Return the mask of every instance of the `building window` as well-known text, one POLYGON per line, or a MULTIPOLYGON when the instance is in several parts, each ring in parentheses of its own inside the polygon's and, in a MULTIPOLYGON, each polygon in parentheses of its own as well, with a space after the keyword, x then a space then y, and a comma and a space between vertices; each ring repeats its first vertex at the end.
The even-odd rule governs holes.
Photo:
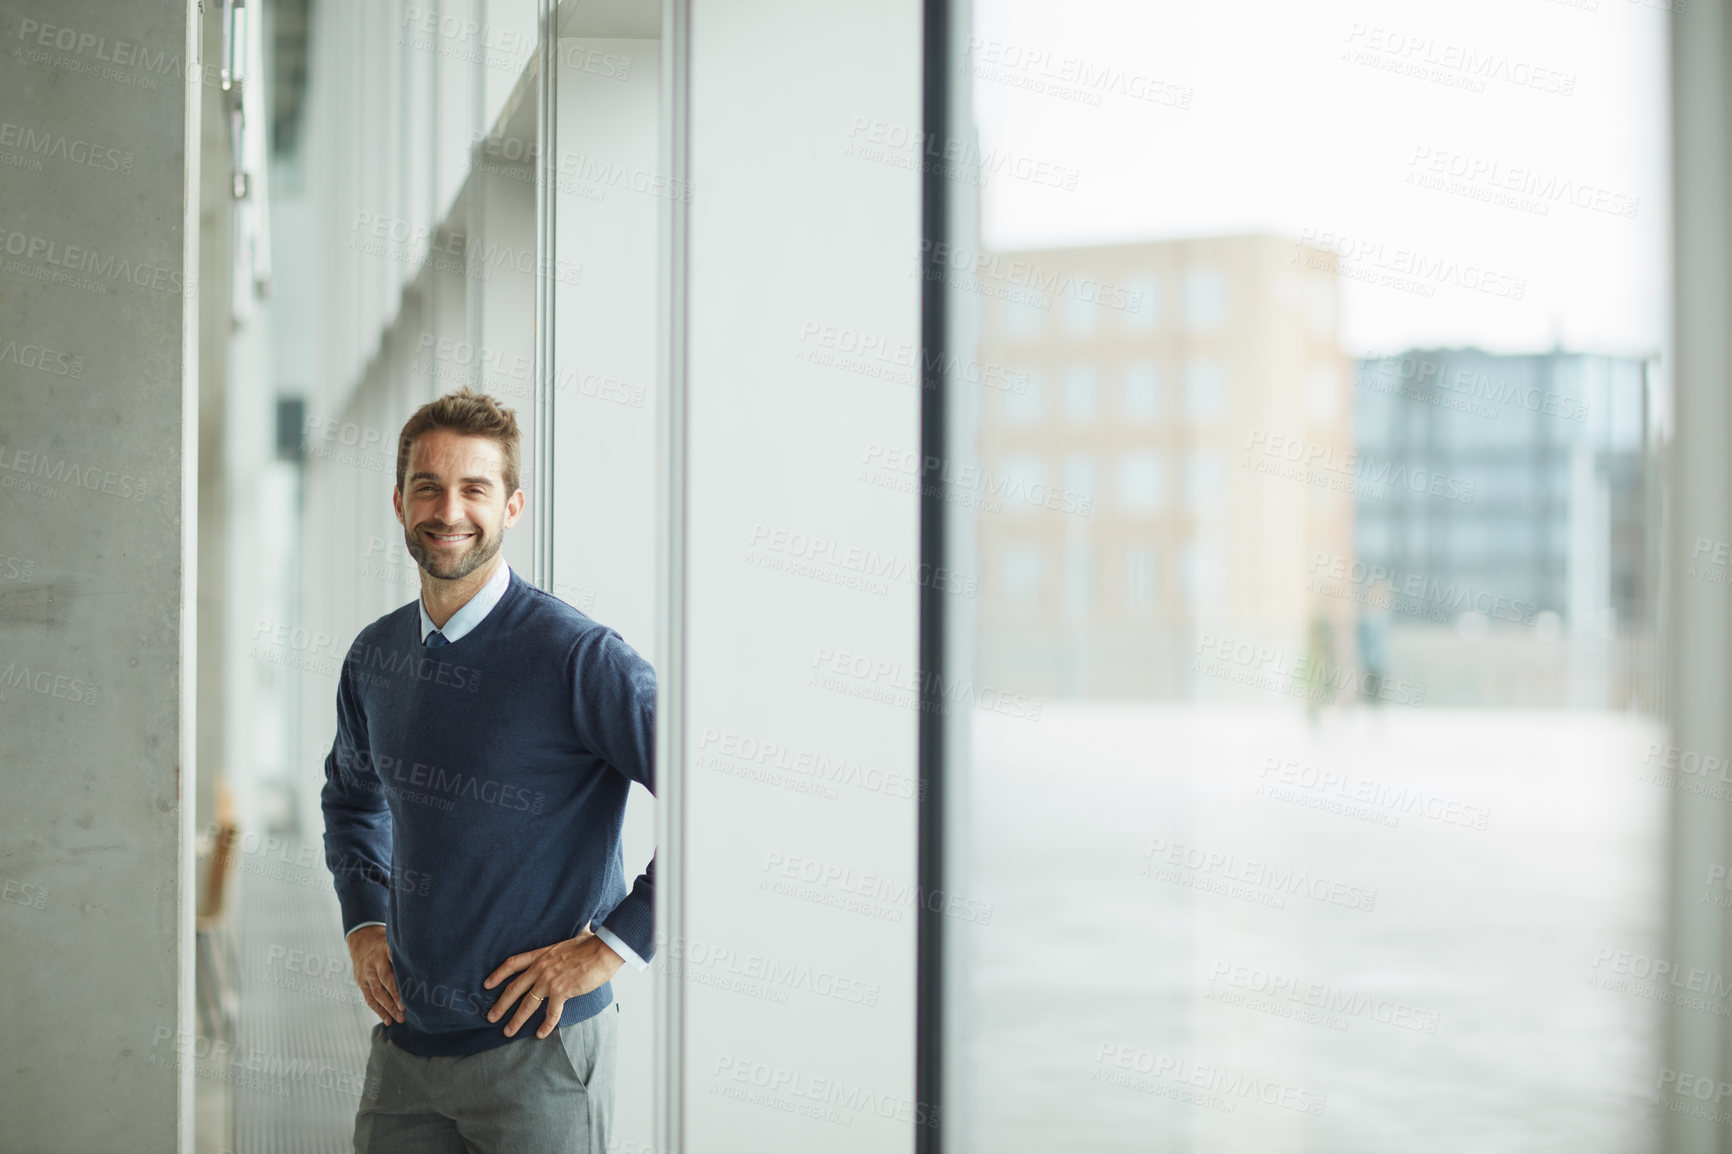
POLYGON ((1185 462, 1185 497, 1187 505, 1192 511, 1200 514, 1219 500, 1224 488, 1224 473, 1221 462, 1214 453, 1194 453, 1185 462))
POLYGON ((1186 600, 1191 605, 1193 612, 1206 601, 1214 601, 1219 585, 1218 567, 1213 551, 1193 542, 1182 550, 1180 579, 1186 600))
POLYGON ((1219 417, 1226 409, 1225 396, 1226 391, 1225 368, 1213 358, 1195 358, 1186 364, 1184 382, 1185 406, 1188 416, 1195 420, 1209 420, 1219 417))
POLYGON ((1011 544, 1001 550, 999 560, 999 578, 1001 601, 1009 608, 1027 610, 1037 609, 1041 601, 1042 569, 1042 555, 1038 547, 1028 544, 1011 544))
POLYGON ((1074 539, 1067 542, 1065 548, 1065 571, 1064 604, 1066 616, 1073 621, 1086 620, 1092 601, 1093 573, 1092 551, 1086 539, 1074 539))
POLYGON ((1122 510, 1131 513, 1147 513, 1159 508, 1164 497, 1162 462, 1156 453, 1143 451, 1126 454, 1119 462, 1119 503, 1122 510))
POLYGON ((1311 424, 1318 426, 1328 426, 1333 425, 1340 411, 1343 389, 1341 375, 1333 366, 1317 365, 1311 369, 1307 384, 1307 407, 1311 424))
POLYGON ((1125 307, 1123 315, 1124 326, 1130 331, 1145 333, 1154 331, 1158 324, 1161 299, 1159 278, 1150 272, 1130 277, 1125 286, 1125 307))
POLYGON ((1000 314, 1002 327, 1007 336, 1018 341, 1031 341, 1039 339, 1045 328, 1043 310, 1027 300, 1006 298, 1000 301, 1000 314))
POLYGON ((1067 419, 1074 422, 1090 422, 1098 417, 1098 374, 1093 367, 1085 365, 1073 365, 1066 373, 1064 391, 1064 408, 1067 419))
POLYGON ((1065 458, 1064 483, 1067 491, 1059 496, 1058 508, 1064 511, 1086 515, 1092 508, 1097 482, 1095 460, 1091 455, 1074 453, 1065 458))
POLYGON ((1042 375, 1037 371, 1029 371, 1021 375, 1020 383, 1024 386, 1021 390, 1003 390, 998 392, 1000 417, 1006 425, 1025 426, 1038 424, 1042 418, 1044 409, 1042 375))
POLYGON ((1126 420, 1145 423, 1156 421, 1159 409, 1159 378, 1157 366, 1151 361, 1138 361, 1125 366, 1123 377, 1123 396, 1122 413, 1126 420))
POLYGON ((1196 269, 1187 274, 1184 285, 1184 317, 1186 327, 1194 331, 1206 331, 1220 328, 1226 319, 1228 288, 1225 276, 1216 269, 1196 269))
POLYGON ((1336 336, 1336 289, 1333 277, 1326 278, 1308 277, 1305 281, 1305 303, 1308 325, 1312 335, 1320 339, 1333 341, 1336 336))
POLYGON ((1154 609, 1154 548, 1146 545, 1130 545, 1124 550, 1125 570, 1125 608, 1131 615, 1146 615, 1154 609))
MULTIPOLYGON (((1086 337, 1094 335, 1100 329, 1101 309, 1097 295, 1091 292, 1086 298, 1081 292, 1074 291, 1063 297, 1063 323, 1065 334, 1075 337, 1086 337)), ((1080 275, 1072 280, 1074 287, 1085 284, 1098 286, 1099 282, 1093 278, 1080 275)))
POLYGON ((1026 513, 1040 507, 1047 496, 1045 489, 1045 468, 1041 458, 1031 455, 1020 455, 1005 458, 1001 465, 998 478, 988 478, 988 485, 1001 483, 1006 512, 1026 513))

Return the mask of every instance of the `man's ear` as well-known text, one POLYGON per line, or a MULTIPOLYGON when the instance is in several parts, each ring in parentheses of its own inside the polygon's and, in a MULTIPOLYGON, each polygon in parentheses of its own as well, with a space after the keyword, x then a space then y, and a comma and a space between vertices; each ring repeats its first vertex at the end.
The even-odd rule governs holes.
POLYGON ((505 509, 504 528, 511 528, 520 518, 526 502, 526 494, 519 488, 508 498, 505 509))
POLYGON ((392 493, 392 503, 395 516, 400 525, 405 525, 401 491, 399 487, 394 486, 392 493))

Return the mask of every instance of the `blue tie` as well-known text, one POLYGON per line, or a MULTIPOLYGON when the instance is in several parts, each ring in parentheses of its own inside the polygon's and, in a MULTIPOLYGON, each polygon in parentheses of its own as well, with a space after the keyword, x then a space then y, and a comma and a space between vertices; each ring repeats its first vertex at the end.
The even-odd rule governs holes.
POLYGON ((425 640, 424 644, 428 647, 434 647, 443 646, 449 644, 448 640, 439 630, 435 629, 429 633, 425 640))

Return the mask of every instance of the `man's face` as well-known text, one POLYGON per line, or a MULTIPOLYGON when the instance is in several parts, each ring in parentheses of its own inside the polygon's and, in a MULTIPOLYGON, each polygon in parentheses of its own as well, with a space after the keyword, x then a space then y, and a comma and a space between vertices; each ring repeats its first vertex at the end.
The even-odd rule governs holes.
POLYGON ((436 430, 418 437, 412 445, 402 489, 393 491, 393 504, 398 520, 404 527, 406 549, 428 575, 441 580, 458 580, 490 561, 500 549, 504 530, 517 523, 526 498, 521 490, 506 493, 503 478, 503 453, 500 444, 488 438, 462 435, 449 430, 436 430))

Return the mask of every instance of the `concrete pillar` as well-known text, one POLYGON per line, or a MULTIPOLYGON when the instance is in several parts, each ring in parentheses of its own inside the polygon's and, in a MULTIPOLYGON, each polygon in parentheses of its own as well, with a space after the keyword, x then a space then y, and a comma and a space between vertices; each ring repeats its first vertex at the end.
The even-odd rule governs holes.
POLYGON ((201 62, 195 1, 0 0, 0 436, 0 881, 0 964, 10 987, 0 1003, 0 1110, 8 1150, 190 1149, 193 1052, 192 835, 197 476, 198 107, 217 74, 201 62))

